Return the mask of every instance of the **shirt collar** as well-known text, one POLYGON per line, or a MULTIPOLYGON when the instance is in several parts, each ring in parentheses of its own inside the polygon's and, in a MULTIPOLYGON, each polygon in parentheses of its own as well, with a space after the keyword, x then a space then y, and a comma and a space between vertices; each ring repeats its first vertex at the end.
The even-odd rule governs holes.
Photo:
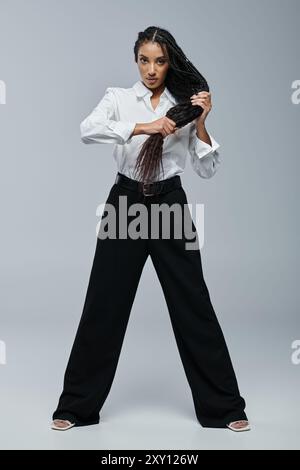
MULTIPOLYGON (((147 88, 141 80, 138 80, 133 86, 133 88, 135 92, 138 97, 143 97, 148 94, 152 94, 151 90, 147 88)), ((166 95, 169 100, 175 104, 176 104, 176 100, 167 87, 165 86, 164 90, 161 95, 161 96, 166 95)))

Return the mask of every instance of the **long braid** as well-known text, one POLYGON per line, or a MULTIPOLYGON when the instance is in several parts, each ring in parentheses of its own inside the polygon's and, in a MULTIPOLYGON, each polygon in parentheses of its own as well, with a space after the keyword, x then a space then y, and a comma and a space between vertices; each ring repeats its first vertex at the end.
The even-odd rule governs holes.
MULTIPOLYGON (((190 101, 190 96, 201 91, 209 91, 209 87, 206 80, 191 62, 190 62, 176 42, 174 38, 167 30, 154 26, 150 26, 144 31, 139 33, 138 38, 134 47, 135 60, 137 61, 138 49, 145 41, 155 41, 159 43, 163 50, 167 49, 170 65, 166 78, 165 83, 168 88, 175 98, 178 104, 170 108, 166 114, 166 116, 175 122, 177 128, 181 128, 191 122, 202 114, 203 110, 202 106, 193 106, 190 101)), ((164 175, 162 158, 163 144, 163 137, 161 133, 157 133, 148 137, 142 146, 136 161, 135 170, 136 178, 147 183, 155 180, 160 168, 161 168, 164 175)))

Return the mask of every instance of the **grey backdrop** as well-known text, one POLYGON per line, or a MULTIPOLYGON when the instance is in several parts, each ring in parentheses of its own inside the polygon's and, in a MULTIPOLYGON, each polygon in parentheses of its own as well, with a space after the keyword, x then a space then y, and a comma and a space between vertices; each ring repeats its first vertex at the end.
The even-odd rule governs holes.
POLYGON ((292 83, 299 78, 299 1, 263 0, 230 0, 163 2, 80 0, 0 0, 0 79, 6 86, 6 103, 0 104, 1 202, 1 321, 0 340, 6 343, 6 363, 1 365, 0 444, 3 449, 74 448, 120 449, 299 448, 299 366, 291 362, 292 342, 300 338, 299 307, 299 186, 299 125, 300 105, 292 102, 292 83), (98 102, 107 86, 131 86, 140 77, 132 54, 137 32, 152 24, 169 29, 185 52, 208 80, 212 91, 213 109, 207 119, 207 128, 221 145, 222 165, 213 179, 204 180, 194 173, 188 160, 182 180, 190 203, 205 203, 205 243, 201 251, 205 277, 216 312, 224 332, 253 428, 251 432, 239 434, 224 430, 202 428, 195 417, 192 399, 174 339, 164 297, 150 259, 144 269, 134 304, 113 386, 102 410, 102 423, 61 433, 50 430, 51 417, 61 391, 63 375, 82 309, 96 241, 97 206, 104 201, 117 173, 111 145, 85 145, 80 141, 79 124, 98 102))

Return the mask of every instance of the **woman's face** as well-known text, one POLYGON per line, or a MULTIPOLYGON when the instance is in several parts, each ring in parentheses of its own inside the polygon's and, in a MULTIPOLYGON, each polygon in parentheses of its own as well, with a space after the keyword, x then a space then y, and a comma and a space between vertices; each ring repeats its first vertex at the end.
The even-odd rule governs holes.
POLYGON ((144 83, 149 89, 154 90, 162 85, 164 82, 169 66, 168 58, 159 44, 155 42, 148 41, 139 47, 137 61, 138 66, 141 78, 144 83), (148 80, 151 78, 156 80, 148 80))

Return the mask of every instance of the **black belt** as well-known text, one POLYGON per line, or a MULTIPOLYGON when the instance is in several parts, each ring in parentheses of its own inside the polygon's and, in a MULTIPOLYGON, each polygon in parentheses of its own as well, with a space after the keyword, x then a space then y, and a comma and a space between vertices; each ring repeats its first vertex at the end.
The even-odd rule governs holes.
POLYGON ((146 183, 132 179, 118 172, 116 178, 115 183, 128 189, 131 190, 143 193, 145 197, 146 196, 150 196, 158 194, 162 194, 181 187, 181 179, 179 175, 174 176, 165 180, 155 181, 151 183, 146 183))

